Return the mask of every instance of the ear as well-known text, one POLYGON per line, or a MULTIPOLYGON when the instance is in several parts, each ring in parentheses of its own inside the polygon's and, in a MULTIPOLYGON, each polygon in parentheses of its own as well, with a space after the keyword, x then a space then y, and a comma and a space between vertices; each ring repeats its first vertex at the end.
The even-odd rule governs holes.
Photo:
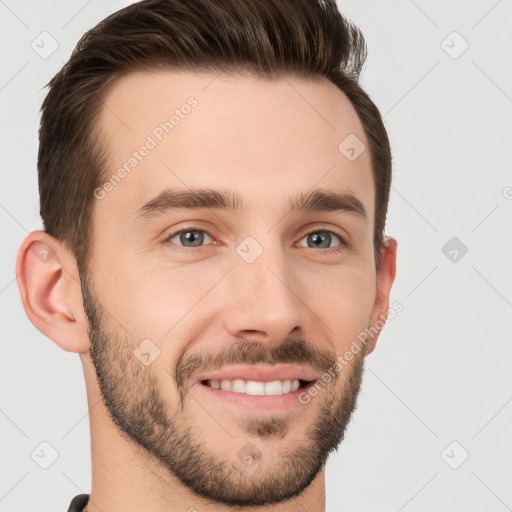
POLYGON ((394 281, 396 273, 396 264, 397 242, 393 237, 386 237, 381 252, 381 263, 377 278, 376 296, 370 320, 369 333, 366 348, 366 355, 370 354, 374 349, 381 332, 386 322, 389 311, 389 297, 392 285, 394 281))
POLYGON ((87 352, 89 348, 88 324, 82 301, 81 288, 75 259, 63 244, 43 231, 30 232, 23 241, 18 250, 16 262, 16 277, 24 309, 28 317, 35 327, 62 348, 67 351, 81 353, 87 352))

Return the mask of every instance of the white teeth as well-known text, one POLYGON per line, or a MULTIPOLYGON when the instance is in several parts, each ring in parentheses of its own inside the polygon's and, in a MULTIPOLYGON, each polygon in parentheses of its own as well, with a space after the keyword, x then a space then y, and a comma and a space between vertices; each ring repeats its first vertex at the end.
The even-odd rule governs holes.
MULTIPOLYGON (((283 384, 278 379, 277 381, 273 381, 264 383, 264 393, 265 395, 276 395, 283 394, 283 384)), ((249 382, 248 384, 248 389, 249 387, 249 382)), ((263 393, 259 393, 259 394, 263 394, 263 393)))
POLYGON ((287 379, 282 381, 278 380, 269 382, 251 381, 246 381, 242 379, 234 379, 232 380, 224 379, 222 380, 211 380, 207 381, 208 385, 213 388, 221 390, 260 396, 265 395, 278 395, 296 391, 300 385, 299 380, 295 379, 293 380, 287 379))
POLYGON ((238 393, 246 393, 246 382, 242 379, 234 379, 233 381, 232 379, 232 384, 231 391, 238 393))
POLYGON ((232 387, 232 382, 229 380, 223 379, 220 384, 220 388, 225 391, 231 391, 232 387))
POLYGON ((245 393, 252 395, 264 395, 265 393, 265 383, 261 382, 252 381, 248 381, 246 384, 245 389, 245 393))

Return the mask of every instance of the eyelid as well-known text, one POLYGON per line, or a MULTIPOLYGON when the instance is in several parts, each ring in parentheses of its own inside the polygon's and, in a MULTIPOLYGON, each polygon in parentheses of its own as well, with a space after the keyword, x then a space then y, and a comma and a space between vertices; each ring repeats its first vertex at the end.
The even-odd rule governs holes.
POLYGON ((306 228, 302 235, 302 238, 307 235, 315 232, 322 231, 333 233, 341 239, 343 243, 348 244, 348 240, 351 237, 345 231, 340 228, 334 227, 330 224, 324 223, 317 223, 311 228, 306 228))

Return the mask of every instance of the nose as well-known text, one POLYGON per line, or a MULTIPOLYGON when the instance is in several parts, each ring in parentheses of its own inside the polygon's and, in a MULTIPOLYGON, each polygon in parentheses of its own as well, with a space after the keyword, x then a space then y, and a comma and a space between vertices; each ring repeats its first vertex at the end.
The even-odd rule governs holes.
POLYGON ((301 293, 296 284, 300 281, 295 278, 293 269, 287 266, 284 256, 276 250, 270 256, 269 251, 265 251, 252 263, 240 262, 228 275, 224 286, 223 295, 226 299, 223 310, 224 320, 224 327, 231 336, 239 339, 257 341, 273 346, 281 344, 285 338, 292 336, 303 336, 304 326, 304 299, 300 297, 301 293))

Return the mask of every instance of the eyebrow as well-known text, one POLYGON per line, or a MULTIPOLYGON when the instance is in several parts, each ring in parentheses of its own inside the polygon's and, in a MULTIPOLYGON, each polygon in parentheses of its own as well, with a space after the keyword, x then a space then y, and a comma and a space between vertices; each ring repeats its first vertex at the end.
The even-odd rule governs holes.
MULTIPOLYGON (((186 190, 169 188, 164 190, 157 196, 149 201, 136 211, 134 221, 141 221, 161 216, 172 211, 186 209, 212 209, 230 211, 240 214, 247 213, 247 207, 239 194, 233 191, 199 188, 186 190)), ((319 211, 352 213, 367 223, 367 213, 361 201, 349 192, 335 192, 331 190, 318 188, 307 192, 301 192, 294 197, 290 198, 287 209, 292 212, 310 212, 319 211)))

